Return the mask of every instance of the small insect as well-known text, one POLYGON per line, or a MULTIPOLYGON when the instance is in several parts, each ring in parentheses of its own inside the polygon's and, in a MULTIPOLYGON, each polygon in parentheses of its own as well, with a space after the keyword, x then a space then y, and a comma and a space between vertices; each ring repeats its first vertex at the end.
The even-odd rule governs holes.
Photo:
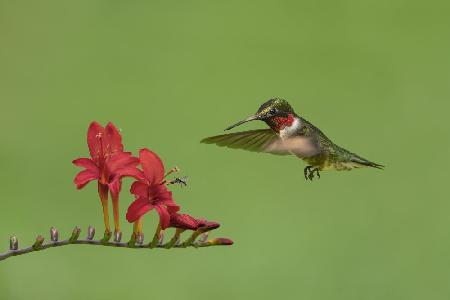
POLYGON ((180 184, 182 186, 187 186, 187 181, 188 177, 186 176, 182 177, 176 178, 172 180, 167 184, 169 185, 176 184, 180 184))

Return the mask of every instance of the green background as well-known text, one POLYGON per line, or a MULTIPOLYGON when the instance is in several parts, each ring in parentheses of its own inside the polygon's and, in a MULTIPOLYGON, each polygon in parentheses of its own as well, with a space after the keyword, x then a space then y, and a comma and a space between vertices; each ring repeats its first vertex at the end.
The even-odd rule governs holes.
MULTIPOLYGON (((448 195, 450 82, 450 6, 442 1, 146 1, 0 1, 0 203, 0 252, 7 250, 9 234, 17 234, 23 247, 30 244, 38 233, 47 234, 49 226, 57 226, 65 237, 75 225, 102 227, 101 209, 94 183, 77 192, 72 181, 77 171, 70 160, 88 155, 85 134, 90 121, 113 122, 121 128, 126 149, 135 152, 144 146, 159 152, 167 167, 178 165, 191 182, 188 188, 173 187, 175 196, 185 212, 219 221, 223 226, 212 235, 231 237, 236 243, 231 247, 149 251, 79 246, 52 249, 0 262, 0 299, 244 299, 409 299, 450 299, 450 227, 448 195), (298 113, 315 124, 341 146, 387 166, 386 171, 367 169, 348 172, 323 172, 320 181, 306 182, 303 177, 303 162, 295 158, 252 153, 199 144, 201 138, 220 133, 227 126, 255 112, 261 103, 274 96, 287 98, 298 113)), ((123 213, 132 199, 127 190, 131 181, 126 179, 121 199, 123 213)), ((156 214, 149 215, 144 223, 147 240, 152 234, 156 214)), ((254 122, 239 129, 262 128, 265 124, 254 122)), ((131 228, 122 217, 126 237, 131 228)))

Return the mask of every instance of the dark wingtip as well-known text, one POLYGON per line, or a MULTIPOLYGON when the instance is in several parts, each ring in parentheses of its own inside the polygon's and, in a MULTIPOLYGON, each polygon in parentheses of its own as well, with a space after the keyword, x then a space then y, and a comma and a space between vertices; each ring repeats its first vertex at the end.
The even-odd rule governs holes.
POLYGON ((213 139, 217 136, 212 136, 214 137, 209 137, 203 138, 200 142, 200 143, 207 144, 212 144, 216 142, 213 139))
POLYGON ((355 157, 350 160, 356 163, 364 166, 376 168, 382 170, 384 170, 385 166, 380 164, 369 161, 358 156, 355 157))
POLYGON ((365 163, 358 162, 366 166, 376 168, 382 170, 384 170, 385 166, 380 164, 368 161, 365 163))
POLYGON ((369 166, 375 168, 382 170, 384 170, 385 166, 380 164, 374 163, 370 163, 369 166))

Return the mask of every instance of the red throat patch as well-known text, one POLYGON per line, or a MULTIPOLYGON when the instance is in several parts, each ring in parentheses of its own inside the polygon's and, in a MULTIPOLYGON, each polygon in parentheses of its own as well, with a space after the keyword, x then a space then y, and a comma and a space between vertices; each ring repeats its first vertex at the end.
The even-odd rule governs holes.
POLYGON ((286 117, 276 117, 272 119, 273 124, 274 122, 274 127, 272 127, 272 129, 278 132, 286 127, 288 127, 292 125, 294 121, 294 117, 293 114, 288 114, 288 116, 286 117))

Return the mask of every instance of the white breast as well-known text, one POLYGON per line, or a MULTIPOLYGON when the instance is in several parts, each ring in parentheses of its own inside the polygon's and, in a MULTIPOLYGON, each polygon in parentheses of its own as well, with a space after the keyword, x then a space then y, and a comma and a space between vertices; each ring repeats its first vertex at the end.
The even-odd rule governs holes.
POLYGON ((281 130, 280 130, 279 134, 282 139, 289 137, 295 134, 300 127, 301 127, 301 123, 300 119, 296 118, 294 118, 294 121, 291 126, 287 126, 281 130))

